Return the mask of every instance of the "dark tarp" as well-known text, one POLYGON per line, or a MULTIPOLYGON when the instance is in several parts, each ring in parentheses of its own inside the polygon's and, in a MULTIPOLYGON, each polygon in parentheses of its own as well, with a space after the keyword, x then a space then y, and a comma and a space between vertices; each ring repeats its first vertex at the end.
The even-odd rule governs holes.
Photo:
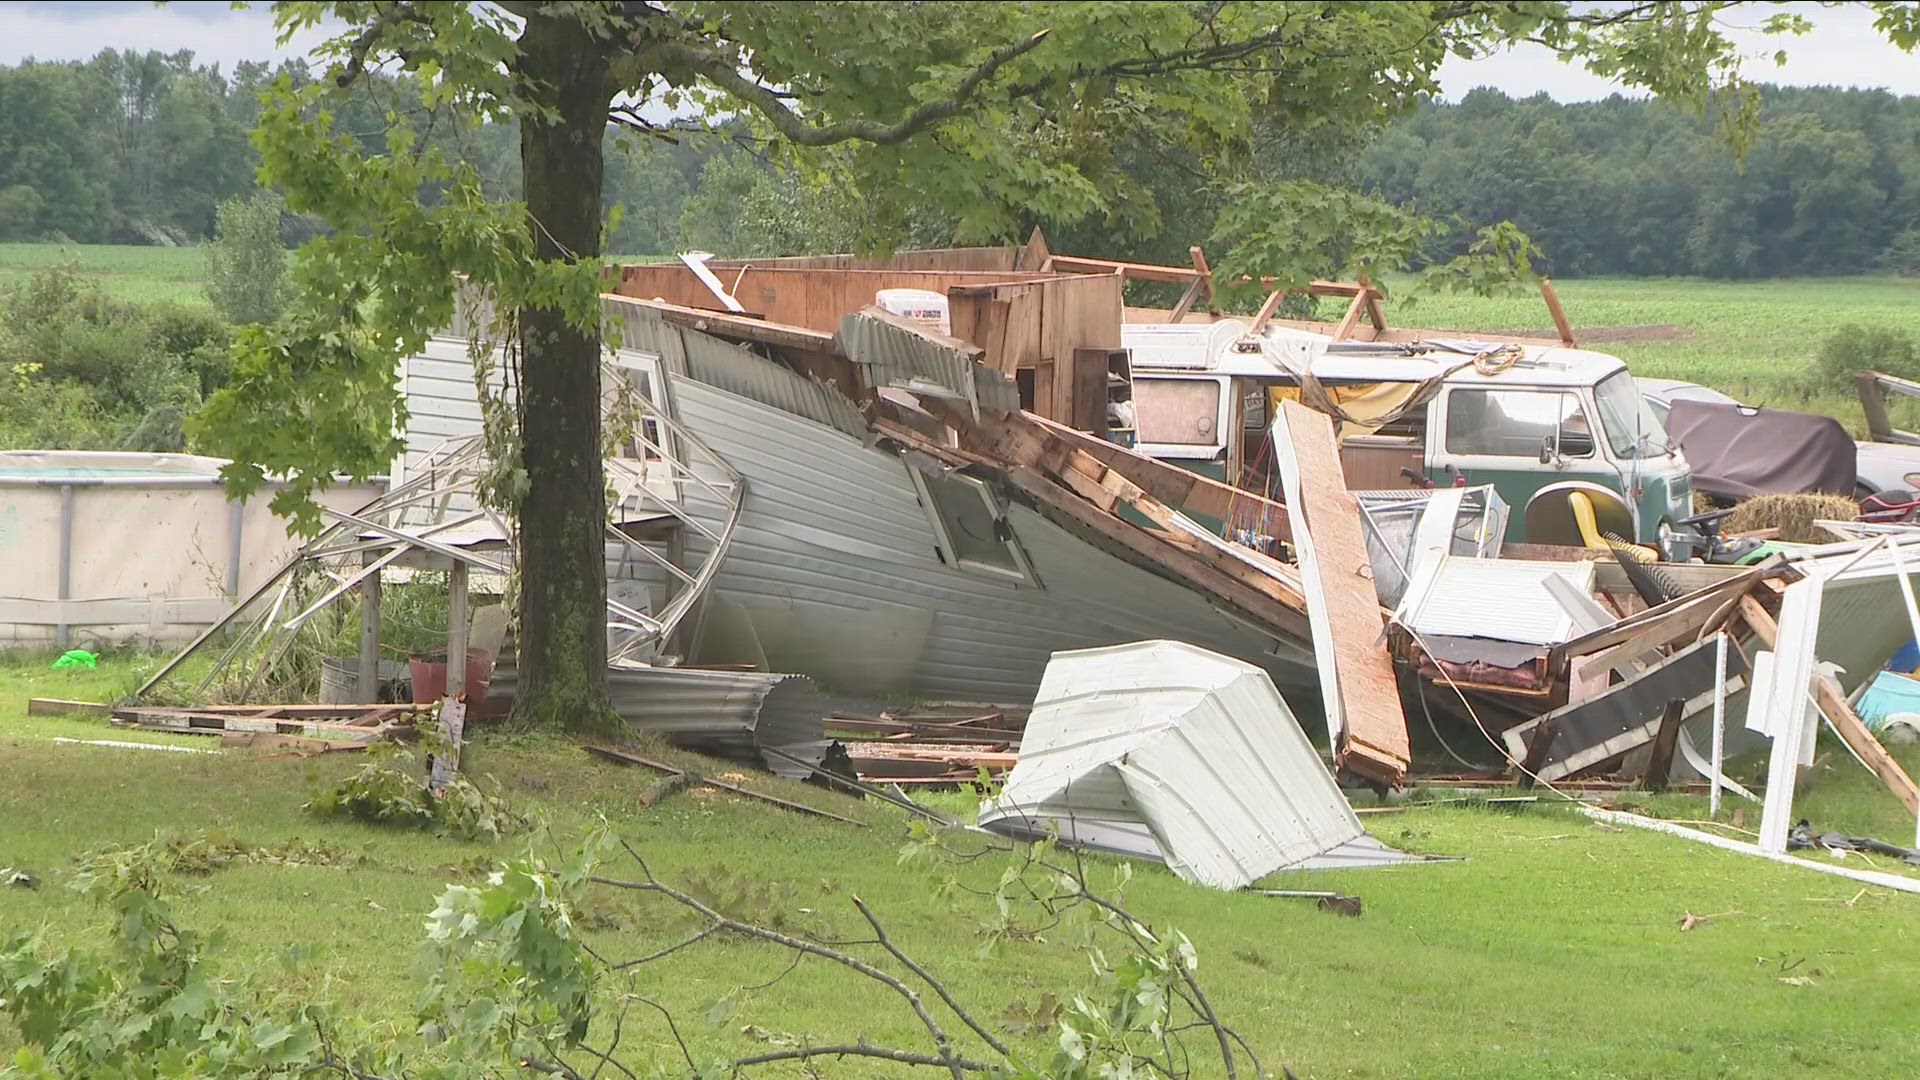
POLYGON ((1766 493, 1825 493, 1853 495, 1856 481, 1856 445, 1845 429, 1834 418, 1804 413, 1680 399, 1673 403, 1667 425, 1670 440, 1680 445, 1693 471, 1693 487, 1719 500, 1733 500, 1766 493))

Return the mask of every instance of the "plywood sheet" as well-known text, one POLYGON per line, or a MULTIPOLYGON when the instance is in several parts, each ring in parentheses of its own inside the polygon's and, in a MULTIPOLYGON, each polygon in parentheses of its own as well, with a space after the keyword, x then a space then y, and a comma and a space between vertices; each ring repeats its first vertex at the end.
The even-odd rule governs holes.
POLYGON ((1335 764, 1389 786, 1403 784, 1410 761, 1408 733, 1391 661, 1381 643, 1384 630, 1357 500, 1345 486, 1332 419, 1289 400, 1276 417, 1274 434, 1313 622, 1316 654, 1336 742, 1335 764))

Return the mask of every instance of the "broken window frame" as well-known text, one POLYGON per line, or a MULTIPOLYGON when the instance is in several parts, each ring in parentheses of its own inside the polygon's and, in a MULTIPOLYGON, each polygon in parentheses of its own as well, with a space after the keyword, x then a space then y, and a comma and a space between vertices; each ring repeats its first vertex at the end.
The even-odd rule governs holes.
POLYGON ((909 467, 908 472, 935 539, 940 561, 955 569, 1025 587, 1040 588, 1040 583, 1029 559, 1007 521, 1007 507, 987 481, 958 470, 944 471, 937 478, 939 482, 957 484, 967 489, 989 513, 996 525, 995 534, 1011 565, 1002 565, 963 556, 953 538, 941 508, 946 495, 933 478, 920 469, 909 467))
MULTIPOLYGON (((663 358, 658 353, 622 348, 611 352, 602 370, 607 375, 617 374, 626 379, 630 389, 641 402, 642 415, 633 433, 618 449, 615 460, 640 461, 642 473, 649 476, 646 485, 652 497, 670 502, 678 502, 686 480, 674 463, 684 459, 685 450, 670 427, 674 412, 663 358)), ((615 389, 603 381, 603 414, 611 408, 615 389)))
MULTIPOLYGON (((627 379, 632 391, 660 415, 672 419, 673 411, 661 357, 654 353, 621 348, 610 355, 610 366, 620 371, 627 379), (635 384, 635 373, 644 380, 645 388, 635 384)), ((641 421, 641 435, 653 446, 645 451, 648 461, 675 456, 674 447, 667 441, 671 437, 657 419, 648 416, 641 421)))

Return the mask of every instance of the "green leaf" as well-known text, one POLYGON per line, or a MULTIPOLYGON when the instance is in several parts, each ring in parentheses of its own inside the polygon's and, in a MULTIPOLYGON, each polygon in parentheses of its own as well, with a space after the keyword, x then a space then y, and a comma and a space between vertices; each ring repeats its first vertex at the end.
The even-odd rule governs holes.
POLYGON ((742 991, 735 989, 723 995, 708 1005, 704 1011, 704 1015, 709 1023, 718 1026, 726 1025, 737 1012, 741 1003, 742 991))

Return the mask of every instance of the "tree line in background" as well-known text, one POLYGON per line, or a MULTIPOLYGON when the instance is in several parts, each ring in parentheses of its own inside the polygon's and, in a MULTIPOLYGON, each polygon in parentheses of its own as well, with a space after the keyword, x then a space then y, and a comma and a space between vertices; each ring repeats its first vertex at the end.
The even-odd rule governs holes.
POLYGON ((1388 127, 1354 157, 1352 180, 1397 205, 1474 220, 1512 220, 1539 244, 1552 271, 1563 276, 1678 275, 1738 278, 1920 270, 1920 99, 1878 91, 1766 88, 1760 118, 1742 167, 1709 121, 1669 105, 1616 98, 1563 105, 1541 95, 1519 100, 1483 88, 1453 104, 1430 104, 1388 127))
MULTIPOLYGON (((1188 245, 1221 243, 1215 232, 1231 186, 1303 179, 1343 183, 1429 217, 1478 223, 1511 220, 1539 245, 1542 269, 1558 275, 1694 275, 1730 278, 1920 270, 1920 99, 1875 91, 1768 88, 1744 163, 1739 163, 1712 118, 1658 102, 1623 98, 1568 104, 1477 89, 1455 104, 1429 103, 1383 127, 1287 131, 1260 124, 1252 152, 1236 177, 1212 175, 1146 130, 1113 151, 1120 172, 1135 188, 1103 215, 1078 222, 1026 221, 1047 228, 1062 248, 1107 256, 1185 261, 1188 245)), ((86 62, 30 62, 0 70, 0 241, 157 244, 197 243, 212 237, 220 202, 252 192, 259 158, 247 135, 259 119, 261 88, 282 75, 300 86, 314 78, 303 63, 244 63, 228 74, 190 55, 107 51, 86 62)), ((776 172, 748 138, 676 140, 608 127, 605 196, 613 217, 606 250, 623 255, 660 255, 688 247, 748 258, 873 244, 873 212, 842 190, 776 172)), ((505 197, 518 194, 518 135, 509 124, 426 131, 426 141, 475 164, 486 184, 505 197)), ((418 86, 408 78, 382 78, 339 104, 340 129, 374 147, 386 137, 386 114, 423 115, 418 86)), ((952 209, 929 204, 895 216, 881 242, 914 247, 950 242, 957 217, 952 209)), ((1435 242, 1434 258, 1459 252, 1471 238, 1464 228, 1435 242)), ((319 227, 287 214, 282 239, 297 242, 319 227)))

